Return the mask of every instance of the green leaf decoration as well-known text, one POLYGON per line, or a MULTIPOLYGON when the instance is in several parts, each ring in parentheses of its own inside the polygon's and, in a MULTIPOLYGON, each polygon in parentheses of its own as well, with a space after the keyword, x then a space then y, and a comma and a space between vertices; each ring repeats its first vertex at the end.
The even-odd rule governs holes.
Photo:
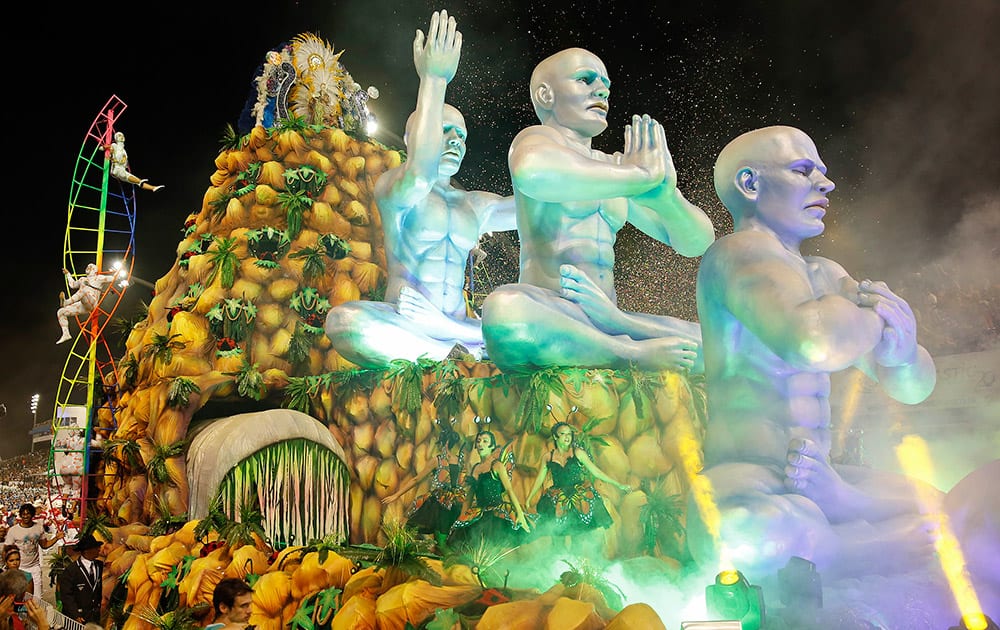
POLYGON ((313 619, 313 612, 315 605, 307 599, 299 606, 289 623, 290 630, 314 630, 315 626, 313 619))
POLYGON ((420 364, 401 359, 391 360, 385 378, 392 382, 392 391, 400 409, 411 416, 420 412, 423 396, 422 390, 423 370, 420 364))
POLYGON ((277 268, 282 257, 286 255, 290 249, 291 241, 284 232, 273 227, 267 227, 248 231, 246 235, 249 254, 258 259, 254 264, 259 267, 270 269, 277 268))
POLYGON ((219 141, 222 150, 234 150, 246 145, 249 138, 249 134, 241 137, 231 123, 226 123, 223 134, 219 141))
POLYGON ((87 515, 80 535, 92 534, 96 534, 104 540, 113 540, 114 534, 112 530, 113 524, 109 515, 103 512, 99 512, 91 505, 87 510, 87 515))
POLYGON ((591 370, 580 368, 563 368, 562 373, 566 383, 571 386, 576 393, 580 393, 584 385, 592 382, 591 370))
POLYGON ((434 398, 433 402, 439 419, 446 422, 452 418, 459 416, 469 400, 465 380, 457 375, 438 380, 434 390, 434 398))
POLYGON ((302 273, 305 280, 310 280, 324 276, 327 272, 326 259, 319 247, 304 247, 289 256, 291 258, 304 260, 302 273))
POLYGON ((225 530, 229 520, 222 507, 222 497, 217 494, 212 497, 210 502, 207 516, 200 519, 192 532, 196 540, 203 541, 213 531, 217 533, 225 530))
POLYGON ((219 237, 214 240, 215 250, 210 249, 207 254, 213 267, 208 279, 209 285, 219 276, 222 288, 230 289, 234 285, 237 270, 239 266, 239 260, 236 252, 237 242, 235 237, 219 237))
POLYGON ((475 543, 467 542, 453 548, 445 545, 445 553, 442 563, 445 569, 458 564, 463 564, 469 567, 479 582, 481 587, 500 586, 504 579, 499 574, 494 566, 507 556, 516 551, 519 547, 504 547, 488 540, 482 535, 475 543))
POLYGON ((602 594, 609 607, 615 610, 620 610, 623 606, 625 595, 621 588, 604 578, 600 571, 583 558, 579 567, 575 566, 567 560, 562 560, 563 563, 569 566, 570 570, 563 573, 560 577, 560 582, 567 587, 572 587, 582 583, 589 584, 602 594))
POLYGON ((380 548, 371 544, 347 545, 336 549, 339 555, 357 562, 363 562, 389 570, 397 570, 435 585, 441 585, 441 576, 432 569, 425 559, 432 556, 429 551, 432 542, 419 538, 416 530, 399 521, 390 521, 383 524, 382 530, 386 540, 385 546, 380 548))
POLYGON ((620 375, 624 378, 627 384, 620 397, 622 404, 629 400, 633 401, 637 417, 643 417, 646 413, 646 404, 654 398, 657 386, 661 384, 660 378, 644 371, 633 369, 620 371, 620 375))
POLYGON ((292 131, 301 132, 307 129, 309 125, 305 117, 290 114, 287 118, 280 119, 276 127, 279 132, 286 131, 292 131))
POLYGON ((217 340, 230 339, 236 344, 241 343, 248 338, 253 328, 258 309, 252 302, 244 298, 228 298, 212 307, 206 315, 209 324, 210 330, 217 340))
POLYGON ((157 536, 170 534, 180 529, 188 520, 188 514, 172 515, 169 504, 164 496, 157 496, 157 508, 158 518, 150 524, 149 531, 150 535, 157 536))
POLYGON ((261 169, 261 162, 253 162, 248 164, 246 169, 238 174, 236 180, 233 185, 235 196, 241 197, 254 191, 256 187, 261 169))
POLYGON ((118 438, 107 441, 104 446, 104 452, 103 456, 107 460, 115 462, 119 468, 118 472, 124 475, 129 474, 137 474, 146 470, 144 465, 139 444, 135 439, 125 438, 118 438))
POLYGON ((516 425, 520 431, 528 430, 536 433, 540 431, 551 393, 561 397, 565 389, 560 376, 565 368, 550 368, 532 373, 528 379, 528 383, 520 398, 516 416, 516 425))
POLYGON ((259 366, 255 363, 251 364, 244 358, 240 369, 236 372, 227 372, 226 375, 235 376, 238 393, 245 398, 250 398, 257 401, 261 400, 267 393, 267 389, 264 382, 263 376, 259 370, 259 366))
POLYGON ((179 341, 180 334, 166 335, 154 334, 151 342, 144 345, 141 351, 141 356, 144 361, 152 361, 154 366, 164 366, 172 361, 174 351, 183 349, 187 346, 186 342, 179 341))
POLYGON ((342 405, 354 394, 360 392, 370 394, 381 378, 385 371, 368 369, 353 369, 324 374, 319 377, 325 389, 331 392, 337 402, 342 405))
POLYGON ((294 293, 289 302, 289 307, 300 316, 307 332, 318 335, 323 333, 326 315, 331 307, 330 302, 320 294, 318 290, 312 287, 306 287, 294 293))
POLYGON ((444 360, 437 362, 430 366, 435 380, 443 380, 457 377, 460 374, 455 360, 451 359, 444 359, 444 360))
POLYGON ((187 444, 186 440, 182 440, 173 444, 161 445, 154 444, 154 453, 147 465, 150 480, 160 484, 165 484, 170 483, 177 484, 183 480, 172 480, 166 465, 166 460, 171 458, 180 456, 184 454, 187 444))
POLYGON ((304 213, 311 208, 313 201, 305 192, 295 192, 283 191, 278 193, 277 198, 279 204, 286 211, 286 232, 290 240, 297 238, 301 230, 304 213))
POLYGON ((167 395, 167 405, 171 407, 181 409, 185 408, 190 404, 190 394, 197 394, 201 392, 200 388, 192 379, 185 377, 177 377, 172 380, 167 395))
POLYGON ((147 605, 142 605, 134 614, 144 621, 152 625, 158 630, 198 630, 201 626, 198 617, 201 613, 197 608, 179 607, 171 611, 162 614, 147 605))
POLYGON ((577 440, 580 446, 591 456, 593 456, 593 448, 596 443, 602 446, 608 446, 609 442, 602 436, 597 436, 590 434, 593 430, 602 423, 611 419, 611 416, 596 418, 591 418, 584 424, 579 433, 577 440))
MULTIPOLYGON (((643 549, 651 555, 655 553, 657 541, 662 539, 662 534, 666 534, 678 544, 684 530, 683 521, 685 502, 682 496, 677 494, 664 496, 650 490, 649 480, 643 482, 641 486, 647 497, 647 503, 641 507, 639 518, 643 533, 643 549)), ((677 549, 661 549, 666 553, 677 552, 677 549)))
POLYGON ((335 587, 331 587, 318 592, 315 596, 315 608, 313 614, 313 622, 317 628, 328 628, 333 617, 339 609, 339 596, 342 591, 335 587))
POLYGON ((322 171, 310 165, 303 165, 299 167, 285 170, 283 174, 285 181, 286 190, 291 193, 302 193, 311 198, 314 199, 321 194, 327 183, 327 175, 322 171))
POLYGON ((49 577, 50 587, 55 587, 59 577, 63 571, 75 562, 75 558, 69 556, 64 546, 60 545, 54 553, 49 554, 47 563, 49 567, 49 577))
POLYGON ((310 377, 289 377, 288 382, 284 390, 284 398, 282 404, 284 408, 295 410, 304 413, 309 413, 311 409, 311 386, 309 382, 310 377))
POLYGON ((211 210, 211 217, 213 221, 223 218, 225 216, 229 201, 238 196, 235 191, 229 190, 220 193, 219 197, 213 200, 209 203, 211 210))
POLYGON ((130 352, 125 360, 119 363, 119 372, 121 375, 125 392, 135 388, 137 382, 139 370, 139 363, 134 354, 130 352))
POLYGON ((318 240, 318 245, 323 249, 327 256, 335 260, 343 259, 350 253, 351 248, 349 243, 335 234, 328 233, 320 236, 318 240))
POLYGON ((313 345, 315 337, 311 332, 307 332, 305 326, 301 326, 297 323, 291 338, 286 356, 287 360, 294 366, 302 366, 308 363, 309 357, 309 351, 313 345))

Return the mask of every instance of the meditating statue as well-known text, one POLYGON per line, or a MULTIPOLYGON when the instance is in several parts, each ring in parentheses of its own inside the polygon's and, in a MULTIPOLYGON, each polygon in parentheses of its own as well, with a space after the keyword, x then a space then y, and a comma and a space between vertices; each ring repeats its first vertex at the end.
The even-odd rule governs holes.
POLYGON ((613 273, 615 238, 626 222, 685 256, 700 256, 714 239, 714 229, 706 213, 686 200, 677 187, 677 176, 660 124, 648 116, 635 116, 625 130, 624 152, 609 155, 592 148, 592 139, 606 129, 610 81, 603 61, 585 49, 571 48, 547 58, 537 65, 530 80, 531 99, 541 124, 525 128, 513 140, 508 157, 517 212, 517 226, 520 243, 520 273, 518 282, 497 287, 483 302, 483 332, 489 357, 503 372, 527 371, 554 366, 699 370, 699 325, 672 317, 622 311, 617 307, 613 273))
POLYGON ((924 566, 932 558, 935 529, 920 513, 937 510, 942 493, 917 480, 886 471, 831 463, 831 374, 855 366, 879 383, 887 394, 901 403, 918 404, 930 395, 936 383, 934 360, 917 342, 915 318, 907 302, 881 281, 855 280, 834 260, 801 254, 802 241, 822 234, 833 184, 810 136, 793 127, 774 126, 745 133, 728 144, 718 156, 714 175, 716 192, 734 219, 734 232, 712 243, 702 259, 697 280, 697 302, 703 342, 708 409, 703 472, 711 486, 720 521, 691 505, 688 517, 688 539, 695 560, 712 567, 721 553, 752 580, 778 571, 794 556, 814 562, 823 579, 864 574, 893 574, 924 566))
POLYGON ((513 200, 489 192, 464 190, 451 183, 465 157, 467 129, 462 113, 445 103, 446 87, 457 71, 462 40, 454 19, 443 11, 433 13, 427 37, 418 29, 413 45, 414 66, 420 79, 416 108, 407 121, 405 140, 409 157, 405 163, 384 173, 375 184, 375 197, 382 219, 388 276, 385 302, 355 301, 337 306, 329 311, 324 330, 339 354, 361 367, 381 367, 396 359, 442 359, 455 352, 463 358, 481 358, 484 346, 479 318, 467 306, 465 292, 466 261, 484 233, 515 228, 513 200))

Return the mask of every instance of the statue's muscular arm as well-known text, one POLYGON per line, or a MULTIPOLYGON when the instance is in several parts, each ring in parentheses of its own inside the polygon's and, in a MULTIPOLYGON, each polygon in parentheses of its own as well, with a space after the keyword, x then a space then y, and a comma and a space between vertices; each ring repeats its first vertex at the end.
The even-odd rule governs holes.
POLYGON ((881 336, 882 320, 872 309, 860 307, 839 293, 829 293, 816 298, 805 272, 805 263, 788 253, 775 238, 756 231, 741 231, 718 242, 701 263, 710 265, 709 272, 701 275, 709 283, 708 289, 722 308, 726 308, 737 320, 789 366, 805 371, 830 372, 841 370, 855 363, 876 345, 881 336), (802 270, 795 269, 801 261, 802 270), (711 269, 721 270, 711 274, 711 269))
POLYGON ((443 138, 443 109, 447 85, 455 75, 460 58, 462 39, 461 33, 456 30, 456 21, 443 11, 433 13, 426 40, 422 31, 418 30, 413 43, 414 66, 420 79, 413 124, 407 138, 408 159, 388 181, 383 190, 383 202, 402 208, 416 206, 428 195, 438 177, 438 169, 443 138))
MULTIPOLYGON (((663 179, 663 158, 656 144, 649 142, 632 142, 619 161, 608 161, 596 159, 585 153, 590 151, 584 147, 574 148, 569 145, 570 141, 555 129, 540 124, 522 130, 513 140, 508 156, 508 161, 514 188, 529 197, 543 202, 558 203, 578 201, 592 201, 631 196, 647 191, 663 179)), ((648 122, 641 126, 646 133, 652 133, 645 129, 656 121, 648 122)), ((627 135, 641 133, 629 131, 627 135)))

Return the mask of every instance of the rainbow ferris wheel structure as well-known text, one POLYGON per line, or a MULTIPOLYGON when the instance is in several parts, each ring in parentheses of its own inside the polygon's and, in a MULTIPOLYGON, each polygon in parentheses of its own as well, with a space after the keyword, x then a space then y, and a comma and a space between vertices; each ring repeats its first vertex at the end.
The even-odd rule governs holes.
POLYGON ((101 109, 84 137, 72 176, 63 249, 63 267, 66 272, 67 297, 87 280, 88 265, 95 265, 99 274, 114 276, 114 280, 103 287, 88 313, 74 315, 79 332, 67 343, 69 351, 60 377, 53 416, 52 440, 47 471, 50 504, 62 507, 64 516, 81 527, 99 493, 95 471, 97 461, 104 453, 109 436, 115 432, 121 378, 105 335, 107 328, 122 300, 134 263, 136 201, 134 185, 110 178, 111 162, 109 153, 117 121, 128 106, 114 94, 101 109))

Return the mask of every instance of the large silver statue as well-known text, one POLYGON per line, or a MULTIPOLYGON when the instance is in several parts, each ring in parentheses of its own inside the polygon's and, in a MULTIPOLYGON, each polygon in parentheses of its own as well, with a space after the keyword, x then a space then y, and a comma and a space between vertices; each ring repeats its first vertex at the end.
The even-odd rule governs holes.
POLYGON ((604 64, 595 54, 573 47, 539 62, 530 79, 531 97, 540 124, 522 130, 512 142, 508 158, 517 210, 517 227, 521 244, 519 282, 499 287, 484 300, 483 331, 490 359, 505 371, 529 370, 551 366, 574 366, 594 368, 698 369, 699 325, 671 317, 621 311, 616 304, 613 273, 615 237, 626 222, 685 256, 700 256, 714 239, 714 229, 705 213, 685 199, 676 186, 677 176, 661 125, 648 116, 633 116, 632 124, 626 127, 624 152, 609 155, 591 147, 592 139, 606 129, 610 81, 604 64))
POLYGON ((393 359, 444 359, 458 345, 474 357, 482 357, 483 344, 480 320, 467 308, 465 296, 465 269, 468 257, 484 233, 515 228, 513 200, 488 192, 463 190, 453 185, 450 179, 458 172, 466 151, 467 128, 461 112, 445 103, 446 87, 458 70, 462 39, 454 18, 445 11, 433 13, 426 39, 419 29, 413 43, 413 61, 420 80, 416 108, 406 123, 407 162, 383 174, 376 183, 375 195, 382 219, 388 274, 385 302, 351 301, 330 310, 324 327, 336 351, 357 365, 372 367, 383 366, 393 359))
POLYGON ((917 343, 915 318, 908 304, 883 282, 853 279, 840 264, 822 257, 801 255, 801 243, 822 233, 833 184, 812 140, 798 129, 778 125, 742 134, 723 149, 715 165, 715 188, 734 220, 734 233, 718 239, 703 256, 697 280, 698 313, 702 329, 709 417, 704 449, 704 474, 710 482, 722 521, 713 523, 692 506, 688 522, 689 542, 696 559, 711 566, 721 543, 733 564, 753 579, 776 572, 794 555, 812 561, 825 578, 868 573, 893 574, 926 565, 932 556, 935 532, 920 510, 936 510, 942 493, 917 481, 888 472, 831 464, 830 374, 855 366, 877 381, 891 398, 913 405, 928 397, 936 384, 935 366, 928 352, 917 343), (916 486, 922 486, 924 505, 917 501, 916 486), (719 542, 708 533, 718 528, 719 542))

